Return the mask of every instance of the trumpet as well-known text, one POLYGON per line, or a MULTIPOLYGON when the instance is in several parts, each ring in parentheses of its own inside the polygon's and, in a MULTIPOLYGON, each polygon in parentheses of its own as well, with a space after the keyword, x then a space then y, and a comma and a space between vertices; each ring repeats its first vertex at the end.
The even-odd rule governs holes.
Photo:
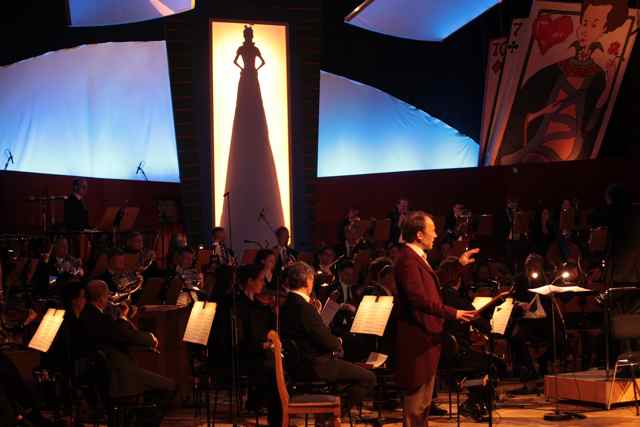
POLYGON ((115 306, 118 306, 125 302, 130 300, 131 295, 141 289, 143 280, 141 274, 133 272, 131 273, 122 273, 113 278, 117 284, 117 291, 110 296, 110 303, 115 306))

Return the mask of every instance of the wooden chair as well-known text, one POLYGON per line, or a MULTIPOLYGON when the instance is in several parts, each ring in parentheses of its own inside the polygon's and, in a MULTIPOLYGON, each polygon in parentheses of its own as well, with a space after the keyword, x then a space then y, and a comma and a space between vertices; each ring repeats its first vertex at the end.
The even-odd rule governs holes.
POLYGON ((266 337, 272 348, 274 357, 275 374, 278 392, 282 407, 282 427, 289 427, 289 416, 297 414, 305 414, 305 425, 308 414, 329 414, 333 415, 333 423, 334 427, 339 427, 341 411, 340 400, 340 396, 328 395, 302 394, 290 397, 286 386, 282 356, 282 344, 276 331, 271 330, 266 337))

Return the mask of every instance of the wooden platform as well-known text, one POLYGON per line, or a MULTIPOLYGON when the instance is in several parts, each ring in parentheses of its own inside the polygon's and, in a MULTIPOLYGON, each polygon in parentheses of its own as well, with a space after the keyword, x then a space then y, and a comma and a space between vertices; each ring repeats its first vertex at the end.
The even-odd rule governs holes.
MULTIPOLYGON (((544 394, 549 399, 569 400, 606 406, 611 384, 611 378, 607 379, 605 370, 592 370, 579 372, 558 374, 557 379, 557 395, 556 392, 556 375, 550 375, 544 377, 544 394)), ((616 404, 634 402, 634 393, 631 379, 619 379, 618 377, 613 385, 613 390, 611 398, 611 405, 616 404)), ((637 380, 640 386, 640 380, 637 380)))

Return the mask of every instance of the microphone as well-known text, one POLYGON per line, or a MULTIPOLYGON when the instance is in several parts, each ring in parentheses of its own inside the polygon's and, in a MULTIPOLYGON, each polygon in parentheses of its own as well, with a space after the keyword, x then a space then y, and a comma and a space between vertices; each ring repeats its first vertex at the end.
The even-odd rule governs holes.
POLYGON ((5 149, 5 153, 6 153, 8 157, 4 167, 4 170, 7 170, 9 163, 14 164, 14 158, 12 153, 9 149, 5 149))
POLYGON ((258 221, 259 221, 263 218, 264 218, 265 207, 264 209, 263 207, 259 213, 257 220, 258 221))
POLYGON ((141 174, 142 174, 145 180, 148 181, 148 177, 147 177, 145 172, 143 168, 144 164, 144 162, 142 161, 140 161, 136 170, 136 175, 141 174))

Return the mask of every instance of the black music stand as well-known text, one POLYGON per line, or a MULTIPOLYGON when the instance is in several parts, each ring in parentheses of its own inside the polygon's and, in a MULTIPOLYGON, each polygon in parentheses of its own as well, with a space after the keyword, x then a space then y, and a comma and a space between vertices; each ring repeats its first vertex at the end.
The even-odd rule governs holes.
POLYGON ((531 292, 551 297, 552 323, 553 355, 553 371, 555 382, 555 403, 554 412, 543 415, 544 420, 556 422, 561 421, 569 421, 575 419, 585 419, 586 415, 580 413, 565 411, 560 411, 558 387, 558 365, 557 348, 556 325, 556 311, 558 307, 556 300, 555 295, 559 293, 574 292, 589 292, 592 290, 572 286, 570 290, 560 290, 562 287, 555 286, 554 284, 564 280, 562 275, 554 280, 551 284, 538 288, 528 290, 531 292), (541 290, 545 288, 549 289, 543 293, 541 290))

